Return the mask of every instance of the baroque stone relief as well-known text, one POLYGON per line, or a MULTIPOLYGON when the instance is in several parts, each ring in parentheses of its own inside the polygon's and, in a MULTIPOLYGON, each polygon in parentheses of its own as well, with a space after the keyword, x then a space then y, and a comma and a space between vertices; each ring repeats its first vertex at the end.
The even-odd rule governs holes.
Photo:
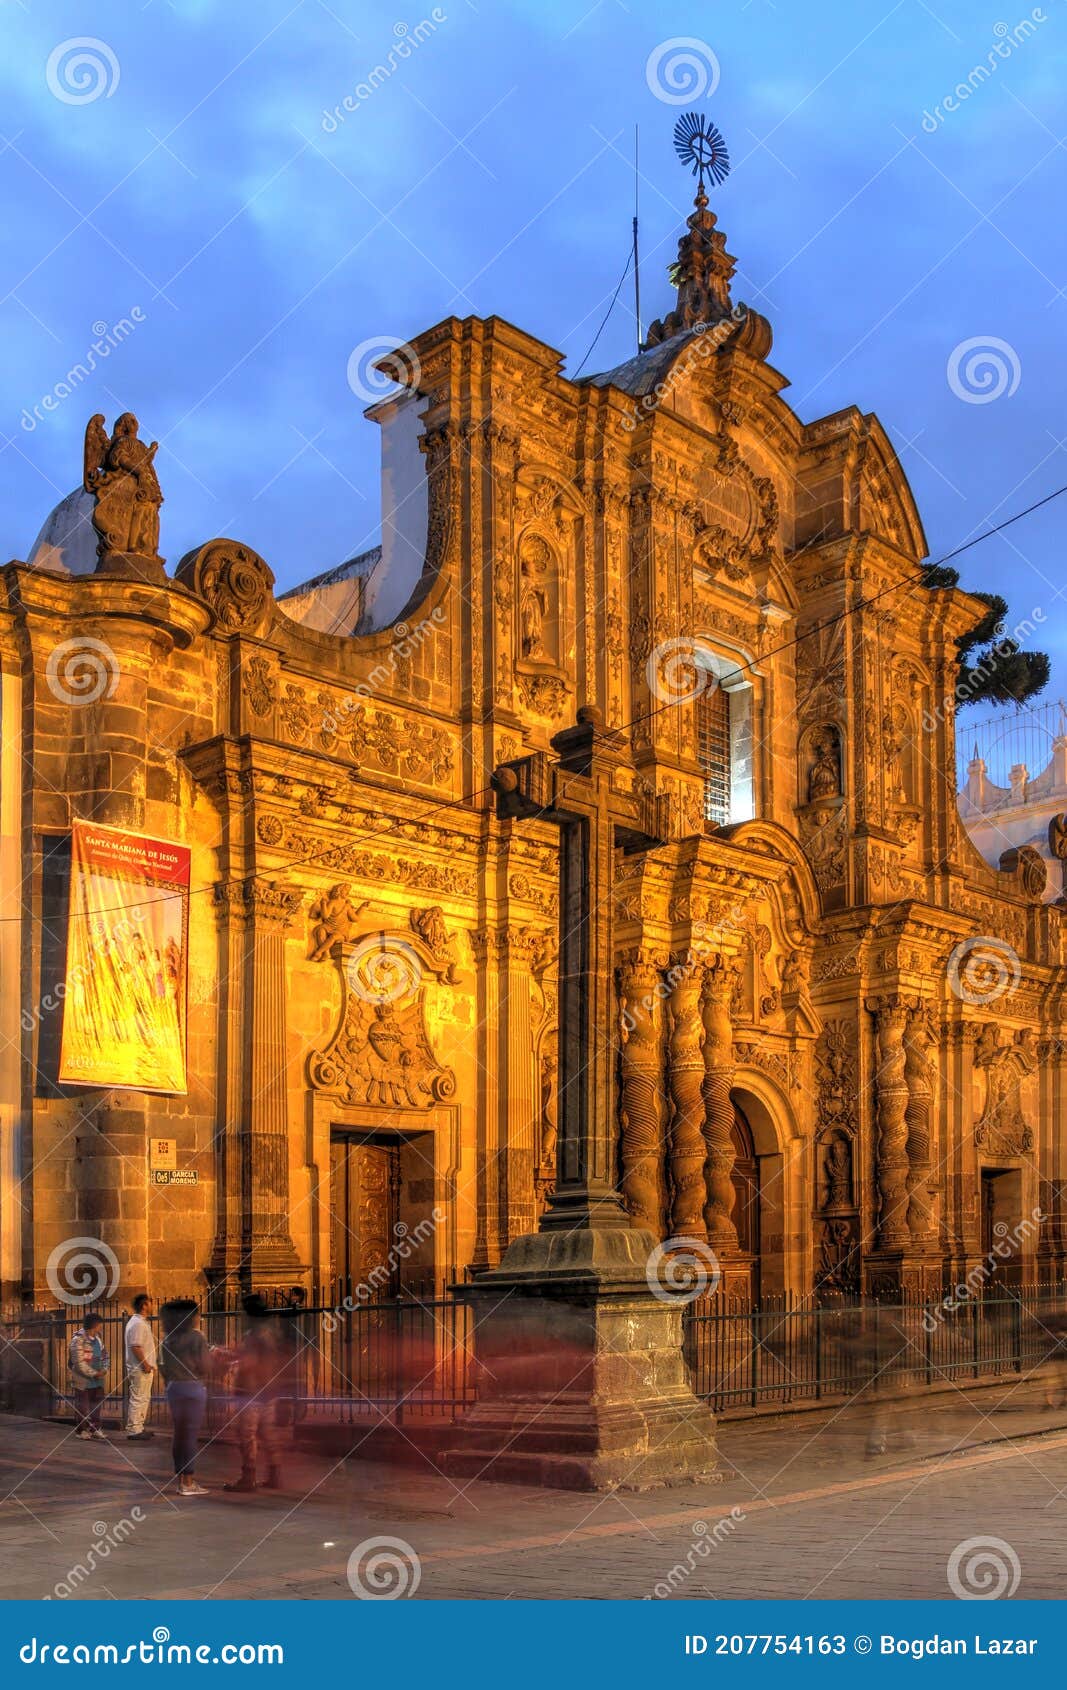
POLYGON ((1023 1155, 1034 1149, 1035 1135, 1023 1107, 1023 1095, 1027 1080, 1038 1069, 1037 1033, 1026 1027, 1003 1038, 1000 1027, 991 1023, 981 1028, 975 1043, 973 1060, 976 1073, 984 1079, 984 1099, 974 1132, 975 1145, 996 1154, 1023 1155))
POLYGON ((312 1052, 308 1060, 308 1081, 314 1090, 338 1096, 348 1104, 419 1109, 450 1100, 455 1095, 455 1074, 437 1059, 427 1028, 426 997, 429 981, 448 983, 454 966, 435 956, 421 938, 380 929, 335 946, 342 988, 342 1009, 337 1029, 325 1049, 312 1052))
POLYGON ((274 576, 266 562, 252 548, 234 540, 219 538, 183 555, 176 572, 176 579, 205 601, 214 612, 220 626, 229 631, 255 635, 263 633, 272 618, 274 576))

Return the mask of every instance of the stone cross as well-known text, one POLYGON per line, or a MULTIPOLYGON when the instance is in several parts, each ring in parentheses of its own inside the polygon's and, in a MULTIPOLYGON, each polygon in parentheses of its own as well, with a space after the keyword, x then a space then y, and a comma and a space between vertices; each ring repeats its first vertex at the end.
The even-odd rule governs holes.
POLYGON ((560 828, 558 1131, 555 1188, 540 1219, 541 1232, 628 1227, 630 1223, 615 1182, 615 1001, 613 930, 614 904, 613 869, 616 848, 628 854, 661 845, 666 837, 666 798, 644 797, 624 789, 618 778, 622 758, 595 707, 580 708, 575 725, 552 737, 557 763, 542 751, 500 766, 491 777, 500 818, 547 820, 560 828))

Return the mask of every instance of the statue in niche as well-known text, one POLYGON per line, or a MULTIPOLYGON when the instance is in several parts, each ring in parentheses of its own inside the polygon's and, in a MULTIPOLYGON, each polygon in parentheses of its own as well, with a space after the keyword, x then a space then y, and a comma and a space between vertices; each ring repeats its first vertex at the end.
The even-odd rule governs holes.
POLYGON ((841 782, 840 740, 836 728, 827 726, 818 731, 812 741, 811 752, 813 759, 808 775, 808 797, 810 802, 840 797, 842 789, 841 782))
POLYGON ((138 421, 132 413, 123 413, 117 420, 109 441, 102 413, 93 416, 87 426, 84 443, 83 486, 95 499, 91 520, 98 535, 98 557, 102 562, 109 557, 138 556, 159 564, 160 509, 163 498, 154 465, 158 442, 147 446, 138 438, 138 421))
POLYGON ((547 582, 547 560, 541 551, 524 556, 521 564, 522 590, 520 602, 521 650, 523 658, 533 661, 547 661, 551 658, 545 644, 545 628, 550 609, 547 582))
POLYGON ((997 1024, 985 1024, 976 1040, 973 1057, 975 1069, 985 1073, 986 1083, 985 1106, 974 1130, 974 1144, 993 1151, 1014 1155, 1025 1155, 1034 1148, 1034 1132, 1024 1114, 1021 1092, 1024 1082, 1038 1067, 1036 1032, 1024 1027, 1002 1044, 997 1024))
POLYGON ((834 1135, 827 1144, 824 1165, 824 1175, 827 1187, 826 1209, 830 1212, 850 1209, 852 1204, 851 1148, 847 1139, 840 1135, 834 1135))
POLYGON ((554 1174, 558 1133, 556 1089, 557 1061, 554 1050, 547 1049, 542 1052, 540 1067, 540 1096, 541 1102, 539 1167, 554 1174))
POLYGON ((850 1220, 828 1220, 823 1225, 821 1241, 818 1281, 821 1291, 852 1294, 859 1285, 859 1265, 850 1220))
POLYGON ((883 718, 882 749, 885 767, 886 792, 890 803, 906 805, 908 798, 905 777, 905 748, 909 732, 908 714, 898 705, 883 718))
POLYGON ((319 961, 325 958, 335 943, 350 941, 354 936, 354 930, 361 912, 367 907, 366 903, 352 905, 349 885, 341 883, 334 886, 313 904, 310 911, 312 925, 309 961, 319 961))

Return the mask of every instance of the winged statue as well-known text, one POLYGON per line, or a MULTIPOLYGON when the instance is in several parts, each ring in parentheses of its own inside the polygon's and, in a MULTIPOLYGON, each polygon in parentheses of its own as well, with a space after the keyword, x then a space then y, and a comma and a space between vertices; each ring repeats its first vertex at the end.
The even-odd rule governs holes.
POLYGON ((158 551, 160 526, 159 513, 163 499, 154 464, 158 442, 147 445, 138 438, 138 421, 132 413, 121 414, 109 439, 102 413, 92 416, 87 426, 84 445, 83 486, 95 499, 92 521, 98 535, 97 556, 102 562, 110 556, 134 556, 162 564, 158 551))

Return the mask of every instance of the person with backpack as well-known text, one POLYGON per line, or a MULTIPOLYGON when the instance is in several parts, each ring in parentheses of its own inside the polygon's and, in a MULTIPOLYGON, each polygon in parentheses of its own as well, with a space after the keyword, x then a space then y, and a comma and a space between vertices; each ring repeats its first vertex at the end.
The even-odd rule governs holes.
POLYGON ((68 1352, 68 1364, 72 1393, 77 1419, 76 1435, 79 1439, 107 1441, 101 1426, 102 1409, 106 1394, 106 1381, 109 1364, 108 1352, 103 1342, 103 1320, 99 1314, 86 1314, 71 1339, 68 1352))

